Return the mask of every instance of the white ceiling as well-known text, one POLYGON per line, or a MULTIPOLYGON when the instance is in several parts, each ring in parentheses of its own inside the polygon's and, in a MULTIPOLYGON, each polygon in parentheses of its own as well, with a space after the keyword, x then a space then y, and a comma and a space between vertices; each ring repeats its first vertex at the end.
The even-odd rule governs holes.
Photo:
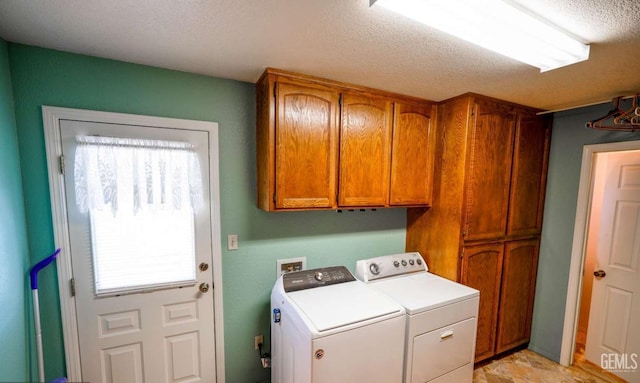
POLYGON ((487 51, 375 6, 370 8, 367 0, 0 0, 0 36, 8 41, 231 79, 255 82, 266 67, 273 67, 439 101, 469 91, 548 110, 571 107, 608 100, 617 95, 628 95, 640 91, 640 0, 512 0, 591 45, 591 55, 589 61, 543 73, 537 69, 487 51))

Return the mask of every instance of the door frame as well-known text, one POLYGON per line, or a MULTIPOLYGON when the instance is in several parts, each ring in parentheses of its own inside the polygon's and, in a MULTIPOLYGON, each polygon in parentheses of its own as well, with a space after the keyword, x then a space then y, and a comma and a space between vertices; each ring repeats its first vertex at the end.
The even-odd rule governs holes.
POLYGON ((583 152, 578 194, 576 214, 567 292, 564 323, 560 356, 560 364, 564 366, 570 366, 573 362, 578 325, 581 293, 583 282, 583 272, 585 264, 591 206, 593 194, 593 185, 595 173, 595 159, 597 154, 622 151, 640 150, 640 140, 590 145, 584 145, 583 152))
POLYGON ((70 381, 82 381, 82 377, 75 300, 71 293, 72 288, 70 282, 73 277, 70 256, 66 250, 70 248, 69 229, 67 222, 64 182, 60 169, 60 160, 62 153, 62 146, 60 134, 60 120, 70 120, 156 127, 205 131, 209 133, 209 152, 210 208, 212 244, 212 259, 215 349, 216 361, 216 378, 218 382, 225 382, 222 274, 222 264, 220 219, 219 165, 218 124, 214 122, 190 120, 76 109, 42 106, 42 110, 52 214, 52 220, 55 244, 62 249, 57 261, 57 272, 62 321, 67 376, 70 381))

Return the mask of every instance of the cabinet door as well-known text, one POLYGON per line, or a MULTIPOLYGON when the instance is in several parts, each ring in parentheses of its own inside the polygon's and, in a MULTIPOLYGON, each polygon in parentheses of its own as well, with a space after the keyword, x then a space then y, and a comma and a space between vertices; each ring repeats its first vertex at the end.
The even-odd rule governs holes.
POLYGON ((434 143, 434 130, 431 117, 432 105, 416 105, 400 103, 394 103, 394 114, 391 163, 390 196, 389 204, 398 206, 421 205, 431 205, 433 163, 434 143))
POLYGON ((279 82, 276 86, 275 171, 276 182, 275 191, 275 200, 276 208, 329 208, 336 207, 336 172, 337 166, 339 93, 327 90, 308 87, 302 85, 279 82))
POLYGON ((505 250, 499 311, 496 352, 499 353, 528 342, 530 337, 538 259, 539 247, 539 239, 508 242, 505 246, 505 250))
POLYGON ((480 291, 480 298, 476 341, 475 362, 480 361, 495 355, 495 340, 502 267, 504 244, 498 243, 485 245, 469 246, 463 248, 462 273, 461 282, 480 291))
POLYGON ((475 105, 475 113, 473 119, 474 126, 471 130, 471 144, 468 162, 466 186, 465 227, 463 234, 465 240, 474 240, 499 238, 505 235, 506 229, 513 146, 513 141, 515 126, 515 114, 510 109, 493 102, 482 100, 478 100, 475 105))
POLYGON ((344 93, 342 101, 342 118, 340 134, 339 199, 339 205, 347 207, 369 206, 384 206, 388 204, 390 151, 392 104, 389 100, 344 93))
POLYGON ((547 118, 531 115, 520 115, 516 129, 515 137, 510 202, 507 235, 518 235, 537 234, 541 230, 546 180, 546 175, 550 134, 550 125, 547 118))

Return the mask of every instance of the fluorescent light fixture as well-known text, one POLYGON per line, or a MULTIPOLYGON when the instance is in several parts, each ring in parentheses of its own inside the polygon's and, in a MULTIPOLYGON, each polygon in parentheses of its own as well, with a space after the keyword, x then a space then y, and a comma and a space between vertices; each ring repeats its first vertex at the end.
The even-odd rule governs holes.
POLYGON ((370 5, 378 5, 477 45, 538 68, 543 72, 587 60, 589 56, 589 45, 580 42, 553 27, 546 22, 536 18, 511 4, 500 0, 370 0, 370 5))

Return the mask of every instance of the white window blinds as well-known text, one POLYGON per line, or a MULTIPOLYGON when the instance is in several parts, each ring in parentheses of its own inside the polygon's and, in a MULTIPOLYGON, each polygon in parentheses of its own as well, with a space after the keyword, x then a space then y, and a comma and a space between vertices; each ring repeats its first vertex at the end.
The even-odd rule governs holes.
POLYGON ((193 215, 190 209, 170 211, 141 211, 135 214, 129 211, 119 211, 115 216, 108 210, 94 210, 90 213, 95 292, 97 295, 119 293, 144 289, 164 288, 196 283, 194 224, 193 215))

